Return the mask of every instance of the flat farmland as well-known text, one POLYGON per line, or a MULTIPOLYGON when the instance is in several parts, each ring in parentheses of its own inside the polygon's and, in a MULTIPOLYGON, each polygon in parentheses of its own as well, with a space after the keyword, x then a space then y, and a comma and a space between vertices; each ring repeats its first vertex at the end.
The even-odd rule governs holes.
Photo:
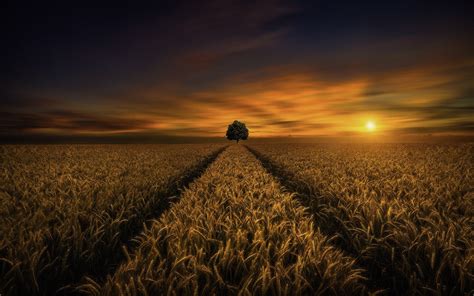
POLYGON ((474 145, 380 144, 241 144, 145 145, 100 145, 0 146, 0 223, 0 293, 7 295, 297 295, 470 295, 474 288, 474 145))

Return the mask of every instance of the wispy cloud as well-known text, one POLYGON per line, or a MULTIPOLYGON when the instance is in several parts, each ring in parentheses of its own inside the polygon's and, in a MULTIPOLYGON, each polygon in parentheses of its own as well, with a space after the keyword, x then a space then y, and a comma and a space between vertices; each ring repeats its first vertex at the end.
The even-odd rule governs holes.
POLYGON ((25 132, 34 132, 49 131, 64 132, 89 132, 94 133, 99 132, 112 133, 119 132, 142 131, 148 128, 152 122, 146 120, 121 117, 117 117, 101 116, 75 112, 71 111, 52 111, 43 113, 16 113, 0 112, 0 133, 25 132))

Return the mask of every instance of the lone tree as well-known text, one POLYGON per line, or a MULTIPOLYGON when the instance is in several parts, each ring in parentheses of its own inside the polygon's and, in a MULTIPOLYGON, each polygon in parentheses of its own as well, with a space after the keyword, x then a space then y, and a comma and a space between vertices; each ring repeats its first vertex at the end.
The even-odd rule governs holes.
POLYGON ((247 140, 249 132, 244 123, 235 120, 232 124, 228 125, 228 129, 226 135, 227 139, 230 140, 236 140, 237 144, 240 140, 247 140))

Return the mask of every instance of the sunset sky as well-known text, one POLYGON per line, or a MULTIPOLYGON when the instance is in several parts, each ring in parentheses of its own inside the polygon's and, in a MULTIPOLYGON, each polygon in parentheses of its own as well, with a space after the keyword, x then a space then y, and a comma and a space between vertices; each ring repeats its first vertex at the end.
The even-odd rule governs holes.
POLYGON ((63 4, 48 5, 41 1, 7 7, 3 37, 0 109, 0 139, 30 139, 62 137, 162 137, 224 137, 227 125, 236 119, 245 122, 250 130, 250 137, 281 137, 344 138, 371 137, 397 139, 448 136, 474 137, 474 11, 465 4, 448 1, 441 5, 430 2, 377 1, 372 3, 355 1, 215 1, 169 1, 151 5, 89 5, 76 6, 65 0, 63 4))

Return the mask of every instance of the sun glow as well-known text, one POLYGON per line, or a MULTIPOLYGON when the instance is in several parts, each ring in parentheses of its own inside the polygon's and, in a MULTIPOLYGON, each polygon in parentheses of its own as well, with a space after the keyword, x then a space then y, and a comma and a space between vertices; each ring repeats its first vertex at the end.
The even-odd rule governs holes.
POLYGON ((366 123, 366 127, 368 131, 374 131, 376 128, 376 126, 374 122, 373 121, 369 121, 366 123))

